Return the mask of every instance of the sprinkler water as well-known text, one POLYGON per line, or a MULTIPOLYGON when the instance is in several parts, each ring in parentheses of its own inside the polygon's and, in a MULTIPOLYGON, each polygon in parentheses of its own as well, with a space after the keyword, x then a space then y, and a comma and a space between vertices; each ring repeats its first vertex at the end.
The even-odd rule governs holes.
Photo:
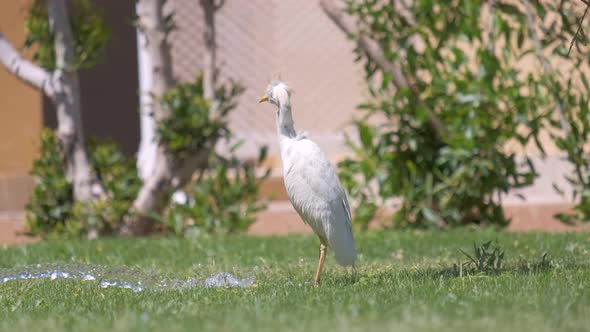
POLYGON ((101 288, 107 288, 111 287, 132 290, 133 292, 150 291, 177 290, 198 287, 236 287, 247 288, 253 285, 255 277, 251 276, 240 280, 227 271, 214 274, 203 280, 195 277, 186 279, 179 279, 165 278, 136 269, 126 267, 116 268, 86 264, 38 264, 36 265, 12 269, 0 269, 0 283, 8 282, 17 280, 44 279, 54 280, 59 279, 72 279, 98 283, 101 288))

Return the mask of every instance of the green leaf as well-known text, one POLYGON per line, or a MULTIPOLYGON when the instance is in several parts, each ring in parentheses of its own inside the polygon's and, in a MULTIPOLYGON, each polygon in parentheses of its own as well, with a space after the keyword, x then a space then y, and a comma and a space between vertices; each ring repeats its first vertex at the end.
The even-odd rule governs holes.
POLYGON ((372 135, 371 130, 367 124, 360 122, 358 122, 357 125, 359 132, 359 137, 363 146, 363 147, 367 148, 372 147, 372 135))

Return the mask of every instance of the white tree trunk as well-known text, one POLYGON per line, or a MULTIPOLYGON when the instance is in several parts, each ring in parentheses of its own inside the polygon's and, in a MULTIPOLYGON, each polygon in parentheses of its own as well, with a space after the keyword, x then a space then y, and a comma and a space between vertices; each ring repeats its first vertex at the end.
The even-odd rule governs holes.
MULTIPOLYGON (((140 112, 140 140, 137 158, 137 168, 139 177, 146 182, 153 173, 155 168, 158 146, 156 140, 156 125, 153 114, 153 107, 154 99, 151 94, 151 88, 153 80, 152 75, 152 68, 147 36, 142 29, 136 29, 137 38, 138 60, 139 96, 140 112)), ((178 191, 173 194, 172 199, 177 203, 182 204, 186 203, 187 199, 186 193, 182 191, 178 191)), ((141 6, 136 6, 136 10, 139 16, 141 6)))
MULTIPOLYGON (((160 100, 166 91, 173 86, 172 67, 170 49, 167 39, 168 32, 165 27, 164 0, 138 0, 136 9, 138 17, 137 28, 143 40, 139 40, 145 49, 149 65, 149 72, 146 76, 151 77, 148 95, 151 108, 153 112, 151 131, 146 135, 153 135, 156 123, 169 115, 166 109, 161 106, 160 100)), ((158 144, 153 169, 145 180, 143 185, 136 199, 133 204, 134 216, 126 219, 120 231, 123 235, 143 234, 151 232, 156 221, 149 215, 162 212, 172 191, 171 180, 173 165, 170 157, 167 153, 165 147, 158 144)))
POLYGON ((74 42, 68 18, 66 5, 64 0, 50 0, 48 3, 49 23, 55 35, 56 71, 56 78, 61 84, 57 85, 62 89, 56 89, 53 98, 57 111, 58 129, 58 134, 61 144, 62 153, 64 153, 68 178, 72 181, 74 188, 74 196, 77 201, 87 201, 104 195, 103 189, 91 168, 86 151, 81 118, 80 89, 77 71, 74 67, 74 42))
MULTIPOLYGON (((185 158, 171 154, 164 145, 157 143, 154 166, 153 170, 146 179, 133 205, 133 216, 126 219, 119 232, 124 235, 133 235, 151 233, 156 225, 152 214, 161 214, 165 208, 173 192, 186 184, 191 178, 195 170, 206 165, 209 152, 204 150, 185 158)), ((145 49, 150 62, 149 67, 151 82, 148 95, 152 99, 150 105, 153 112, 152 134, 155 130, 156 124, 161 120, 169 116, 168 111, 162 107, 160 100, 164 93, 173 86, 172 69, 170 46, 167 40, 168 32, 165 27, 164 0, 138 0, 137 5, 138 21, 137 25, 141 35, 145 36, 145 49)), ((213 109, 216 103, 214 99, 215 77, 215 41, 213 13, 223 5, 223 1, 216 4, 210 0, 202 0, 201 4, 209 17, 206 21, 206 37, 207 41, 205 60, 206 66, 204 70, 206 77, 204 84, 205 95, 211 97, 213 109)))
MULTIPOLYGON (((145 181, 149 178, 153 172, 155 165, 157 151, 157 147, 155 133, 155 123, 153 115, 153 106, 154 101, 150 93, 152 82, 152 69, 147 37, 142 29, 137 28, 137 35, 138 65, 139 91, 140 119, 140 141, 137 159, 137 167, 140 178, 145 181)), ((140 6, 138 4, 137 11, 139 17, 140 6)))
POLYGON ((38 66, 23 59, 10 43, 0 33, 0 60, 8 70, 25 82, 42 91, 52 100, 56 108, 58 124, 57 134, 59 139, 61 151, 67 177, 74 187, 74 197, 76 201, 89 201, 104 195, 103 189, 90 166, 85 147, 81 120, 80 91, 77 73, 74 67, 73 39, 66 7, 64 0, 48 0, 48 10, 50 26, 55 35, 56 71, 49 72, 38 66))
POLYGON ((0 31, 0 62, 5 66, 7 70, 21 80, 33 87, 40 90, 49 97, 52 98, 54 94, 54 85, 52 73, 47 71, 41 67, 34 64, 22 58, 20 55, 0 31))

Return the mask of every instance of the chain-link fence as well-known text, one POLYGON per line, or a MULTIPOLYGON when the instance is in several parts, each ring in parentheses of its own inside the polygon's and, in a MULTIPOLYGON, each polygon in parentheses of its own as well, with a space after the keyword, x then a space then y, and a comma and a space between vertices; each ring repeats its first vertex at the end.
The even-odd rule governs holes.
MULTIPOLYGON (((293 107, 296 129, 306 131, 330 154, 338 154, 343 150, 342 129, 351 121, 356 105, 362 102, 364 89, 362 67, 354 62, 353 45, 324 14, 318 1, 276 0, 233 1, 228 0, 216 16, 216 21, 219 65, 222 77, 236 79, 247 88, 240 100, 238 109, 232 114, 231 125, 238 137, 247 141, 241 152, 247 155, 255 154, 257 145, 269 144, 274 155, 278 153, 275 125, 275 117, 269 106, 260 106, 258 101, 270 79, 278 74, 294 88, 293 107)), ((203 47, 203 16, 198 0, 173 0, 176 30, 172 35, 174 70, 177 77, 182 80, 192 79, 201 68, 203 47)))

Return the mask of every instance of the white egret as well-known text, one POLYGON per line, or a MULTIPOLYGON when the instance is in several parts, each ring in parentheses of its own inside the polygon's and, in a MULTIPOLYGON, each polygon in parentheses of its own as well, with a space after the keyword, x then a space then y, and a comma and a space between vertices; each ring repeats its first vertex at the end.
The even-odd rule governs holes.
POLYGON ((331 248, 334 252, 336 260, 340 265, 345 266, 353 265, 357 256, 353 235, 350 209, 346 194, 334 169, 328 159, 316 143, 307 138, 305 134, 295 132, 290 100, 291 90, 286 84, 280 81, 273 81, 267 88, 265 95, 260 99, 260 103, 267 101, 277 106, 276 120, 283 170, 284 182, 288 196, 295 209, 306 224, 310 226, 320 240, 320 254, 315 279, 316 284, 319 284, 325 258, 327 247, 331 248))

